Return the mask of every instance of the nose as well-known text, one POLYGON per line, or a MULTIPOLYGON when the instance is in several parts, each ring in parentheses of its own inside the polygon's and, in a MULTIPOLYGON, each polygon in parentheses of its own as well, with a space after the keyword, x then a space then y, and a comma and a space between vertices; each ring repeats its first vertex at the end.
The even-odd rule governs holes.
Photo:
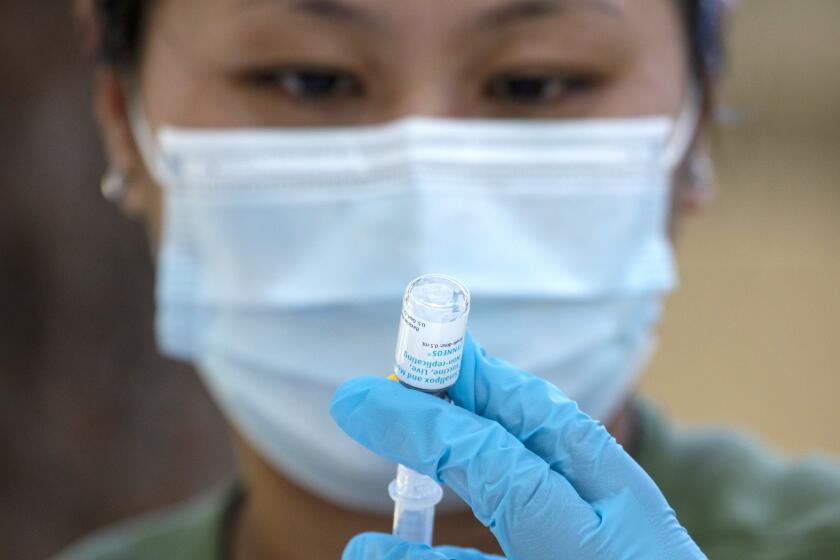
POLYGON ((474 118, 478 116, 478 110, 477 103, 466 99, 459 84, 453 83, 433 74, 422 77, 416 77, 395 95, 388 113, 388 118, 392 120, 408 117, 465 118, 474 118))

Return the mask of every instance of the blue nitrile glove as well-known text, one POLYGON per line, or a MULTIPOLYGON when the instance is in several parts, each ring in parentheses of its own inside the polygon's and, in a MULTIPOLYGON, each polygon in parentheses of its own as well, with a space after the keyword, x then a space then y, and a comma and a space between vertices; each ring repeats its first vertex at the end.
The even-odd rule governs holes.
MULTIPOLYGON (((372 451, 443 482, 465 501, 483 524, 491 529, 509 559, 623 559, 670 560, 705 558, 678 520, 654 482, 615 441, 601 424, 591 419, 557 388, 498 359, 490 358, 467 336, 460 376, 448 393, 457 406, 383 378, 367 377, 351 380, 338 389, 331 402, 331 415, 346 433, 372 451)), ((353 539, 345 551, 344 560, 368 559, 425 558, 488 559, 476 551, 408 544, 388 535, 363 534, 353 539)))

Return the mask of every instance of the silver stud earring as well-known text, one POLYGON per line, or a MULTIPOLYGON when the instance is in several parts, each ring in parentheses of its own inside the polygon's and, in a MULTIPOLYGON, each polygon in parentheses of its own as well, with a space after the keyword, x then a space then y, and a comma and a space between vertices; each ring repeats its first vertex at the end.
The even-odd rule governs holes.
POLYGON ((109 166, 101 180, 100 187, 103 197, 110 202, 115 203, 119 203, 124 198, 127 185, 127 179, 125 174, 118 169, 113 164, 109 166))
POLYGON ((699 156, 692 159, 688 166, 688 174, 691 184, 691 188, 702 200, 709 200, 714 198, 715 186, 715 172, 714 165, 710 157, 706 156, 699 156))
POLYGON ((699 184, 709 185, 714 183, 715 175, 714 165, 710 157, 706 156, 700 156, 693 158, 689 165, 689 174, 692 181, 699 184))

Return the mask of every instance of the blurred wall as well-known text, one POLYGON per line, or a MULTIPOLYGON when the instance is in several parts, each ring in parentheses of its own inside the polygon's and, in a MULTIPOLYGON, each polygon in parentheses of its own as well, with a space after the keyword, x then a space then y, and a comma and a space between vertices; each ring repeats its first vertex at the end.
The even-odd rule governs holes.
POLYGON ((72 16, 72 2, 34 2, 27 0, 3 0, 0 14, 0 332, 0 558, 22 560, 42 558, 86 532, 106 523, 185 498, 228 474, 231 462, 225 428, 194 375, 186 368, 159 358, 152 337, 152 270, 143 228, 124 219, 98 193, 98 182, 105 165, 90 111, 90 71, 82 58, 72 16))
POLYGON ((840 454, 840 249, 840 3, 836 0, 750 0, 743 2, 732 29, 732 66, 723 90, 724 113, 715 152, 719 176, 719 192, 715 204, 699 216, 688 220, 678 248, 682 271, 682 287, 669 306, 660 351, 642 388, 683 424, 724 423, 744 428, 780 449, 792 452, 824 450, 840 454))

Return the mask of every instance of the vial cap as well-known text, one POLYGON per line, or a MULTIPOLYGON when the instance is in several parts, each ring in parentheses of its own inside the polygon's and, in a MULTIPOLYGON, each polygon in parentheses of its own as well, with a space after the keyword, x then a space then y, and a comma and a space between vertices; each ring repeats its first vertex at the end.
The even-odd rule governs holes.
POLYGON ((419 319, 436 323, 450 322, 458 319, 468 311, 470 300, 469 292, 463 284, 451 277, 436 274, 422 276, 411 283, 406 290, 405 301, 406 308, 419 319))

